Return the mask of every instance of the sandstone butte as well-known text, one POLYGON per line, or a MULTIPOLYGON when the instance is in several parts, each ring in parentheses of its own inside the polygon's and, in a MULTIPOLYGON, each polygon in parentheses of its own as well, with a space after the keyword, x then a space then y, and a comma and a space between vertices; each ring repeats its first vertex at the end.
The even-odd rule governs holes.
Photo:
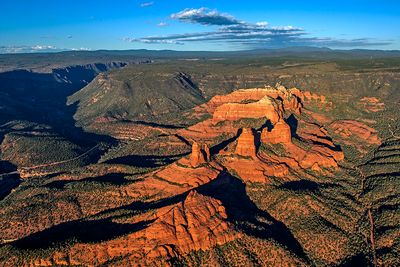
POLYGON ((210 161, 210 151, 206 143, 201 146, 196 142, 193 142, 192 147, 192 149, 190 157, 191 166, 194 167, 198 167, 198 166, 207 162, 210 161))
POLYGON ((252 130, 253 129, 243 128, 241 133, 238 139, 236 148, 235 153, 241 156, 250 157, 256 158, 256 148, 254 135, 252 131, 252 130))
POLYGON ((291 143, 291 130, 290 126, 286 123, 284 119, 280 119, 273 127, 271 131, 269 131, 267 127, 262 130, 261 137, 261 142, 266 143, 275 144, 282 143, 284 144, 291 143))
POLYGON ((211 114, 214 113, 215 109, 224 104, 230 103, 241 104, 256 102, 267 96, 273 99, 283 99, 285 103, 285 107, 289 109, 293 109, 294 112, 298 113, 301 111, 302 105, 301 103, 304 99, 303 93, 299 89, 295 88, 287 89, 280 85, 276 88, 268 86, 263 88, 240 89, 226 95, 218 95, 213 97, 210 101, 195 108, 196 112, 207 112, 211 114))

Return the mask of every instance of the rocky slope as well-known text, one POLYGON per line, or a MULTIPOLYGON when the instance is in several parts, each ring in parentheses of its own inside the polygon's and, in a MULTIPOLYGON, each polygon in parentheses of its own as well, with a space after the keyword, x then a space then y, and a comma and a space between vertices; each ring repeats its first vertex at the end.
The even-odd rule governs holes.
POLYGON ((140 121, 152 116, 156 117, 167 114, 172 114, 189 109, 205 101, 204 100, 202 93, 192 81, 189 76, 184 73, 158 74, 152 71, 140 73, 128 81, 120 80, 112 74, 99 75, 91 84, 68 98, 69 105, 78 103, 78 110, 74 117, 82 125, 92 124, 102 118, 122 120, 136 120, 140 121))

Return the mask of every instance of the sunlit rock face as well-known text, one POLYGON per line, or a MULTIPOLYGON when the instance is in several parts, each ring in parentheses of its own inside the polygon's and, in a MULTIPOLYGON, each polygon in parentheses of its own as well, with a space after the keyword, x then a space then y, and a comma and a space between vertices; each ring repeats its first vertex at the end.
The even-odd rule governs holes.
POLYGON ((263 129, 261 136, 261 140, 263 143, 278 144, 280 143, 285 144, 291 143, 291 129, 289 125, 284 121, 286 120, 281 119, 274 125, 271 131, 270 131, 266 128, 263 129))
POLYGON ((278 101, 273 98, 269 96, 264 96, 263 98, 256 102, 246 104, 238 103, 230 103, 224 104, 218 107, 215 111, 213 115, 213 122, 224 121, 234 121, 245 118, 268 118, 272 122, 277 122, 283 115, 284 110, 281 101, 278 101))
POLYGON ((192 167, 197 167, 209 161, 210 161, 211 156, 210 155, 210 151, 207 145, 207 144, 200 145, 199 143, 195 142, 193 142, 192 147, 192 151, 190 157, 190 162, 192 167))
POLYGON ((241 156, 250 157, 256 157, 256 151, 255 138, 252 130, 253 129, 243 128, 241 133, 238 139, 237 144, 235 151, 236 154, 241 156))

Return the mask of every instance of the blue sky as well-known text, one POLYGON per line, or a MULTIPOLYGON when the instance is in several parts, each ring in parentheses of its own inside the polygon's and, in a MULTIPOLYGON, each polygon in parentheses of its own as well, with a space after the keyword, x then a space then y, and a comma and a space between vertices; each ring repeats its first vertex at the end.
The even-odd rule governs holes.
POLYGON ((347 49, 357 48, 374 49, 400 49, 400 1, 394 0, 371 1, 367 0, 327 1, 269 1, 199 0, 195 1, 173 0, 62 0, 0 0, 0 53, 71 50, 126 49, 220 50, 234 50, 296 46, 314 46, 347 49))

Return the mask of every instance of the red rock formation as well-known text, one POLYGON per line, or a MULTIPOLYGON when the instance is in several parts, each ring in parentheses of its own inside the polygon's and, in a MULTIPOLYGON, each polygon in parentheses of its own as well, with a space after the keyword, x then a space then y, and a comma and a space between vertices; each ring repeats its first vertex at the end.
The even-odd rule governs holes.
POLYGON ((358 137, 359 139, 363 140, 369 144, 380 144, 380 139, 379 139, 377 131, 361 122, 352 120, 339 120, 341 121, 336 121, 331 124, 330 123, 330 127, 334 129, 336 133, 340 134, 343 138, 347 139, 351 137, 352 136, 358 137))
POLYGON ((236 154, 243 156, 256 157, 256 147, 255 142, 254 135, 251 129, 243 128, 241 133, 238 139, 237 144, 235 151, 236 154))
POLYGON ((273 98, 277 98, 279 96, 279 92, 274 88, 268 87, 270 88, 262 88, 244 89, 240 89, 226 95, 218 95, 213 97, 209 102, 199 106, 200 107, 194 108, 199 111, 206 109, 208 113, 213 113, 217 107, 227 103, 241 103, 245 102, 249 103, 258 101, 265 97, 265 96, 269 96, 273 98))
POLYGON ((280 143, 284 144, 291 143, 291 129, 289 125, 282 119, 281 119, 274 125, 272 130, 270 131, 266 128, 263 129, 261 136, 261 140, 263 143, 276 144, 280 143))
POLYGON ((360 99, 359 104, 360 105, 368 112, 377 112, 381 111, 385 109, 385 104, 380 101, 381 100, 375 97, 364 97, 360 99))
POLYGON ((284 164, 275 163, 268 161, 262 161, 256 158, 248 159, 249 158, 226 157, 224 164, 228 169, 234 171, 240 178, 246 182, 255 183, 253 182, 262 183, 270 183, 269 177, 273 176, 276 177, 280 177, 282 181, 289 180, 289 171, 288 167, 284 164))
POLYGON ((301 114, 302 108, 301 100, 296 96, 294 95, 287 95, 283 100, 283 105, 286 111, 287 110, 291 110, 295 112, 297 114, 301 114))
POLYGON ((304 101, 304 95, 302 91, 297 88, 293 87, 294 88, 291 88, 288 90, 292 95, 297 96, 300 101, 301 99, 301 102, 304 101))
POLYGON ((306 91, 302 94, 304 95, 304 99, 307 100, 311 100, 323 102, 326 102, 326 97, 322 95, 318 95, 318 94, 307 91, 306 91))
MULTIPOLYGON (((213 198, 202 195, 193 190, 188 195, 185 200, 175 205, 162 208, 152 215, 143 216, 141 219, 148 221, 155 220, 148 227, 138 231, 116 239, 95 244, 76 244, 63 253, 56 252, 47 260, 35 260, 31 265, 38 265, 48 262, 58 263, 55 265, 69 265, 92 266, 95 261, 97 266, 115 259, 123 258, 126 262, 126 266, 140 266, 146 263, 152 263, 156 257, 164 257, 164 260, 179 255, 183 255, 194 250, 206 250, 216 245, 220 245, 233 240, 241 235, 235 232, 233 226, 226 220, 228 216, 223 205, 220 201, 213 198)), ((122 262, 118 266, 124 266, 122 262)))
POLYGON ((272 122, 276 122, 282 117, 284 110, 281 102, 273 98, 266 96, 260 100, 256 102, 246 104, 234 103, 228 103, 217 107, 213 115, 213 121, 216 122, 229 120, 234 121, 245 118, 267 118, 272 122))
POLYGON ((191 166, 193 167, 197 167, 202 164, 206 163, 209 159, 210 155, 209 154, 209 150, 206 144, 203 148, 196 142, 193 142, 192 147, 192 151, 190 157, 191 166), (205 147, 207 151, 204 150, 205 147))
POLYGON ((211 157, 210 150, 207 144, 203 144, 203 148, 202 149, 204 153, 205 157, 205 159, 208 163, 211 159, 211 157))
POLYGON ((224 207, 220 201, 212 198, 204 196, 192 190, 183 202, 170 209, 167 213, 161 215, 154 224, 145 230, 146 237, 150 239, 155 239, 155 243, 157 247, 152 248, 154 256, 159 256, 159 251, 156 249, 162 244, 173 244, 180 254, 187 253, 192 250, 207 249, 212 245, 221 244, 234 239, 235 235, 232 231, 232 226, 225 221, 228 217, 224 207))
POLYGON ((248 89, 241 89, 233 92, 227 95, 213 97, 210 101, 193 109, 194 117, 199 118, 205 115, 212 115, 212 119, 207 119, 188 128, 178 130, 179 134, 187 139, 198 140, 204 140, 208 142, 213 142, 213 139, 225 134, 232 135, 236 133, 239 127, 235 124, 238 120, 245 119, 260 119, 264 118, 269 119, 272 123, 276 123, 282 117, 285 111, 289 111, 297 114, 301 113, 303 105, 302 102, 304 97, 301 91, 295 88, 287 89, 280 85, 276 88, 271 87, 248 89))

